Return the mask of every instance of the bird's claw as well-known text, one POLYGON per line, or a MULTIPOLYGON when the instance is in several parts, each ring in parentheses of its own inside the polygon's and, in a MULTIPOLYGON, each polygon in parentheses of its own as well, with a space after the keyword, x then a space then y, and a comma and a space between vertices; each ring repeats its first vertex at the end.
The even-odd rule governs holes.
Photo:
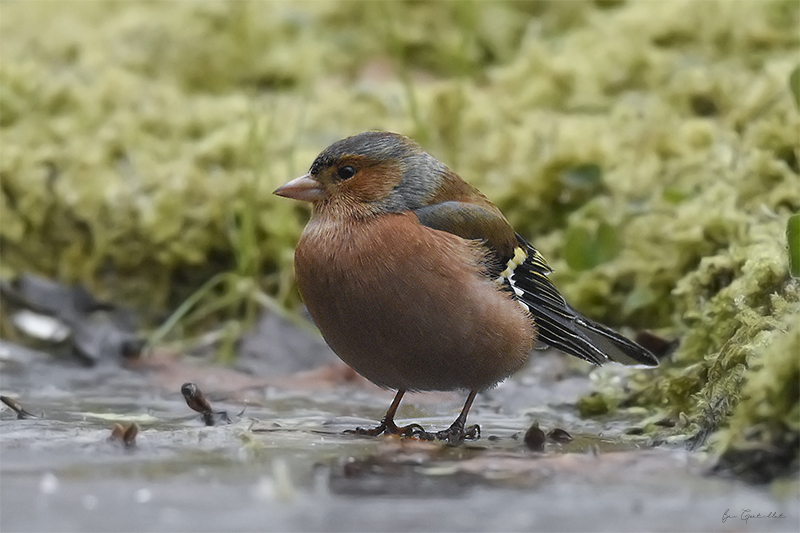
POLYGON ((400 427, 395 424, 393 420, 388 420, 384 419, 376 428, 364 428, 358 427, 353 430, 347 430, 343 433, 364 436, 394 435, 394 436, 415 438, 426 441, 442 441, 451 444, 459 444, 467 440, 477 440, 481 437, 480 425, 472 425, 465 428, 462 423, 456 422, 447 429, 436 432, 428 432, 420 425, 415 423, 400 427))
POLYGON ((422 440, 435 441, 443 441, 452 444, 459 444, 467 440, 479 440, 481 433, 479 425, 472 425, 465 428, 461 425, 457 424, 453 424, 448 429, 430 433, 426 432, 416 436, 422 440))
POLYGON ((369 429, 358 427, 353 430, 347 430, 343 433, 367 436, 394 435, 404 437, 415 437, 426 433, 424 429, 421 425, 415 423, 399 427, 392 421, 383 420, 377 427, 369 429))

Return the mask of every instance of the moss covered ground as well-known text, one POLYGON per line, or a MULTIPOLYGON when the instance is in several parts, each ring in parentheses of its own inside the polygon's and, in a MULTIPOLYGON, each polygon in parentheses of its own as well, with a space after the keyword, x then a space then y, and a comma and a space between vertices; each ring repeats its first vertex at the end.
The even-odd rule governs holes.
POLYGON ((556 270, 554 280, 577 309, 614 327, 647 328, 680 343, 658 371, 638 374, 625 391, 603 390, 581 407, 594 414, 636 404, 687 422, 675 431, 713 449, 731 469, 759 480, 797 468, 800 427, 800 285, 789 273, 786 221, 800 210, 800 53, 800 8, 796 1, 598 2, 130 2, 4 1, 0 7, 0 275, 35 272, 68 282, 82 282, 109 299, 128 303, 157 317, 185 303, 181 335, 250 313, 264 303, 293 310, 299 302, 292 280, 292 249, 309 213, 305 207, 270 195, 274 187, 304 172, 319 151, 337 139, 371 128, 405 132, 496 201, 520 233, 538 246, 556 270))

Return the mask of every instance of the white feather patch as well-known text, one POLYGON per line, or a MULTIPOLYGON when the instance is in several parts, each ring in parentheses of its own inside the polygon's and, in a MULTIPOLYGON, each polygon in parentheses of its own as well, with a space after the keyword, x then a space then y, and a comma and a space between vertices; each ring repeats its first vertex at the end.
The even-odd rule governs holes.
POLYGON ((507 262, 505 270, 501 272, 496 281, 501 284, 506 280, 512 281, 512 279, 514 272, 528 257, 527 253, 520 247, 516 247, 514 251, 514 256, 507 262))

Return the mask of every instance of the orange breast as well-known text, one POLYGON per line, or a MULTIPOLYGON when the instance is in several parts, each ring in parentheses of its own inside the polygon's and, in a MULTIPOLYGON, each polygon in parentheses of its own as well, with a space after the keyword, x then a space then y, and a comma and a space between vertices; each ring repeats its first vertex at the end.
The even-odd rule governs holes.
POLYGON ((535 328, 529 313, 482 272, 483 252, 478 244, 447 233, 422 226, 412 213, 385 215, 359 220, 312 219, 298 244, 295 257, 296 277, 301 296, 324 338, 340 358, 372 382, 387 388, 411 390, 480 390, 490 387, 519 369, 525 361, 534 341, 535 328))

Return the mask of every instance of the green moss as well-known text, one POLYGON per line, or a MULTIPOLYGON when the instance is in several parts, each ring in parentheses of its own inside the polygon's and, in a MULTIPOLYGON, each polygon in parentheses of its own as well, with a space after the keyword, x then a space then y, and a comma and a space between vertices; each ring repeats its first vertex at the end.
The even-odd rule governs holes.
POLYGON ((761 349, 754 352, 749 364, 748 378, 742 386, 741 399, 733 409, 725 428, 715 435, 714 448, 720 451, 720 465, 754 481, 764 481, 798 470, 800 449, 800 366, 800 304, 796 304, 775 329, 764 332, 754 340, 761 349))
MULTIPOLYGON (((594 402, 609 410, 636 403, 676 416, 682 413, 700 443, 711 430, 729 427, 729 415, 762 427, 742 394, 756 376, 775 376, 789 363, 774 354, 785 322, 797 313, 797 287, 789 280, 785 230, 789 216, 800 211, 800 116, 797 111, 798 3, 787 0, 722 2, 268 2, 93 2, 80 5, 63 1, 2 2, 0 22, 0 275, 34 271, 66 281, 81 281, 106 297, 133 303, 155 314, 181 308, 180 336, 247 314, 267 300, 292 309, 299 301, 293 287, 292 251, 309 213, 306 207, 271 196, 273 188, 303 172, 321 149, 341 137, 375 127, 408 133, 493 199, 521 234, 533 241, 555 268, 554 280, 577 309, 610 325, 653 329, 682 341, 672 361, 634 378, 628 399, 605 391, 594 402)), ((760 442, 790 433, 792 425, 770 425, 753 439, 760 442)), ((798 405, 787 385, 764 401, 798 405)), ((741 446, 735 438, 723 438, 716 445, 719 451, 741 446)))
POLYGON ((594 417, 604 415, 610 412, 616 408, 616 405, 612 405, 613 399, 607 395, 596 393, 581 398, 577 405, 578 411, 581 417, 594 417))
POLYGON ((789 259, 789 269, 793 278, 800 278, 800 214, 795 214, 790 216, 787 222, 786 233, 787 246, 789 259))

